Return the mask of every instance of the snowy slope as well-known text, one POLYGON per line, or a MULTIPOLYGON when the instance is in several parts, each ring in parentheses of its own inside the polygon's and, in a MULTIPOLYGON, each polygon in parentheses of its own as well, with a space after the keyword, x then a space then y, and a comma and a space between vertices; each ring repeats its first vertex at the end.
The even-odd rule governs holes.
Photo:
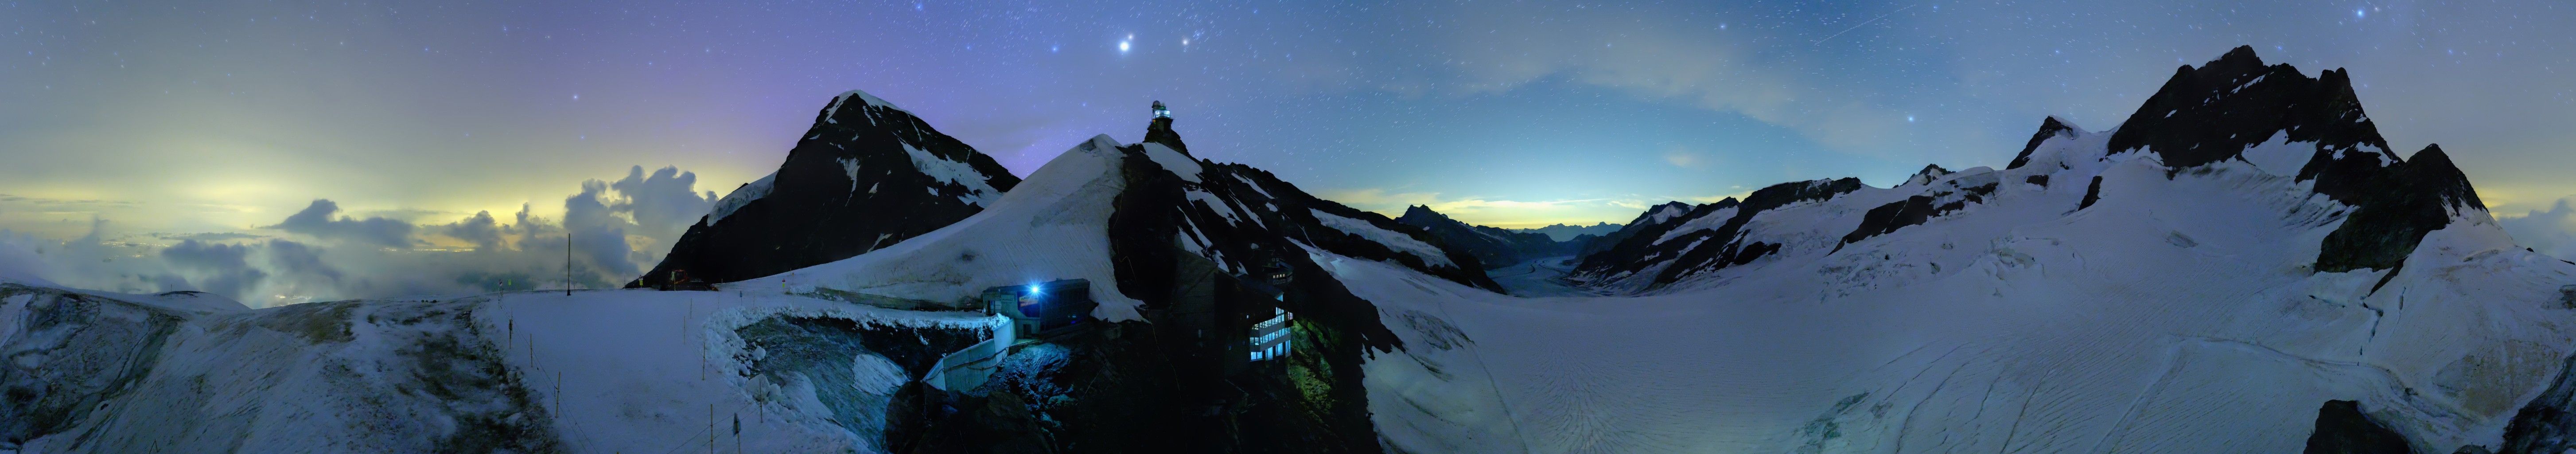
POLYGON ((1372 407, 1392 445, 1410 452, 2293 452, 2303 450, 2326 401, 2353 400, 2368 420, 2404 436, 2419 452, 2449 452, 2463 446, 2536 446, 2557 453, 2568 401, 2536 398, 2566 377, 2560 360, 2576 352, 2576 315, 2554 290, 2576 282, 2576 266, 2513 246, 2436 147, 2404 159, 2387 152, 2334 71, 2312 80, 2285 66, 2265 66, 2242 49, 2197 71, 2186 66, 2162 94, 2118 130, 2089 132, 2051 118, 2006 169, 1927 170, 1897 187, 1815 191, 1818 181, 1783 184, 1786 203, 1720 202, 1673 215, 1659 207, 1629 226, 1627 244, 1588 256, 1572 277, 1618 297, 1512 298, 1420 278, 1364 261, 1330 260, 1336 277, 1383 309, 1382 317, 1408 345, 1445 344, 1452 348, 1412 348, 1368 363, 1372 407))
POLYGON ((663 452, 740 444, 750 452, 873 452, 883 445, 884 414, 845 414, 835 404, 883 402, 931 360, 906 344, 953 349, 987 336, 997 320, 968 314, 883 310, 803 297, 739 292, 586 291, 575 294, 528 292, 427 300, 308 303, 260 310, 192 308, 191 295, 119 295, 5 284, 0 294, 0 352, 13 360, 0 367, 0 386, 40 398, 0 403, 0 452, 50 453, 239 452, 663 452), (798 363, 794 351, 837 345, 832 339, 804 340, 802 348, 780 350, 778 327, 859 327, 838 333, 842 342, 877 348, 844 349, 819 368, 798 363), (731 433, 735 414, 743 419, 742 436, 731 433))
MULTIPOLYGON (((956 223, 881 250, 784 274, 747 281, 746 285, 784 285, 792 292, 842 292, 943 303, 961 307, 976 307, 972 299, 989 287, 1019 285, 1062 279, 1088 279, 1098 283, 1114 282, 1107 228, 1114 198, 1126 189, 1126 179, 1119 169, 1123 156, 1116 141, 1103 134, 1074 147, 1030 174, 1027 180, 995 201, 992 207, 956 223)), ((1092 298, 1102 304, 1093 315, 1104 320, 1136 320, 1137 299, 1120 294, 1113 285, 1092 285, 1092 298)))

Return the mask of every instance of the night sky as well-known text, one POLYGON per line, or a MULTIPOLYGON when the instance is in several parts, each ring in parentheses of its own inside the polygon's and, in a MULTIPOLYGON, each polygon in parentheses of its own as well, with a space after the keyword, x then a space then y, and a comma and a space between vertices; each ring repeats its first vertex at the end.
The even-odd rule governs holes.
POLYGON ((1095 133, 1139 141, 1154 99, 1169 105, 1198 157, 1260 166, 1325 197, 1385 213, 1425 203, 1466 221, 1505 227, 1626 220, 1654 202, 1716 200, 1780 181, 1849 176, 1889 186, 1928 163, 1953 168, 2002 165, 2049 114, 2095 131, 2114 127, 2182 64, 2200 64, 2240 44, 2307 72, 2349 67, 2365 107, 2397 150, 2441 143, 2523 243, 2576 256, 2576 213, 2564 201, 2576 191, 2576 39, 2576 6, 2540 0, 2480 2, 1923 2, 1093 2, 174 2, 24 1, 0 5, 0 271, 13 266, 66 283, 140 290, 219 287, 282 301, 516 286, 534 279, 546 229, 595 223, 624 227, 632 250, 587 259, 596 282, 619 280, 620 261, 649 263, 710 198, 773 170, 827 99, 860 88, 909 110, 1023 175, 1095 133), (496 244, 465 238, 487 230, 508 239, 496 244))

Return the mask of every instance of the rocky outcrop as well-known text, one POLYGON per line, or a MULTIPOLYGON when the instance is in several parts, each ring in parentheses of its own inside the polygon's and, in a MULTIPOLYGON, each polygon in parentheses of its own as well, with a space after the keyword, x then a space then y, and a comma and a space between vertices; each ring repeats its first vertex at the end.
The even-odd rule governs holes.
POLYGON ((2407 161, 2381 161, 2371 157, 2333 154, 2321 149, 2300 174, 2302 180, 2315 180, 2314 191, 2353 207, 2344 224, 2324 239, 2315 268, 2322 273, 2366 269, 2397 269, 2427 233, 2450 224, 2462 210, 2486 210, 2466 178, 2437 145, 2429 145, 2407 161))
POLYGON ((2318 413, 2314 430, 2308 439, 2304 450, 2304 454, 2412 454, 2416 452, 2403 435, 2371 419, 2360 410, 2357 402, 2348 400, 2330 400, 2323 404, 2318 413))
POLYGON ((2029 163, 2033 153, 2040 145, 2052 138, 2074 136, 2078 131, 2062 122, 2053 116, 2046 117, 2038 130, 2019 153, 2008 165, 2005 169, 2017 169, 2029 163))
POLYGON ((2501 454, 2523 454, 2560 453, 2576 448, 2576 356, 2571 356, 2563 362, 2562 370, 2557 377, 2543 392, 2526 403, 2506 425, 2502 445, 2494 451, 2501 454))
POLYGON ((2165 165, 2176 168, 2192 167, 2240 157, 2247 148, 2277 139, 2291 143, 2312 143, 2318 152, 2357 153, 2393 160, 2387 143, 2361 108, 2345 70, 2328 70, 2313 79, 2288 64, 2266 65, 2249 46, 2240 46, 2198 68, 2184 65, 2110 137, 2108 149, 2114 153, 2142 150, 2159 155, 2165 165))

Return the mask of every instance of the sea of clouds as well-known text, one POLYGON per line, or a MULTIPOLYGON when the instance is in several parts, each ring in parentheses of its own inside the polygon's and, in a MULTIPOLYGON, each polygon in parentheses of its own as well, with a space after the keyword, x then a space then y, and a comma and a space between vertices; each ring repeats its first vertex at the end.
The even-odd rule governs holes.
POLYGON ((617 287, 649 268, 718 198, 714 192, 696 190, 696 175, 670 166, 649 172, 636 165, 621 179, 584 181, 578 192, 563 199, 562 219, 534 216, 534 204, 523 204, 515 214, 474 213, 443 224, 347 214, 334 200, 315 199, 305 208, 272 224, 237 232, 125 234, 113 219, 93 219, 87 235, 64 242, 0 229, 0 279, 130 293, 151 293, 188 290, 221 294, 255 307, 341 299, 423 297, 516 290, 617 287))

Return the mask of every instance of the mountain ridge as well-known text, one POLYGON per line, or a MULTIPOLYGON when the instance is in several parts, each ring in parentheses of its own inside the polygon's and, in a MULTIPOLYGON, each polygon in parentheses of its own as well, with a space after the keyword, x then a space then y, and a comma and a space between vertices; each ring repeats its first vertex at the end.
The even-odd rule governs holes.
POLYGON ((820 111, 777 170, 724 196, 711 212, 689 227, 661 262, 626 286, 647 287, 670 285, 675 271, 708 283, 732 282, 785 272, 880 249, 973 215, 1021 180, 975 148, 939 132, 908 111, 861 91, 853 90, 834 97, 820 111), (880 213, 905 213, 903 217, 887 217, 880 213))

